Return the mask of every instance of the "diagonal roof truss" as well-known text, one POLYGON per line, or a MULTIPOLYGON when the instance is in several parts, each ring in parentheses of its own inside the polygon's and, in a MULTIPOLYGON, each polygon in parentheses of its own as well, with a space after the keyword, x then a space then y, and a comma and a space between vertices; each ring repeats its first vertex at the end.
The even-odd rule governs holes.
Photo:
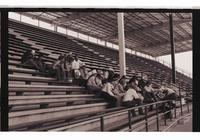
MULTIPOLYGON (((169 28, 169 24, 168 17, 169 13, 160 13, 130 12, 126 12, 124 16, 125 24, 125 35, 126 47, 132 50, 136 51, 156 57, 164 55, 170 54, 170 45, 169 28)), ((118 45, 117 20, 117 12, 27 12, 22 14, 27 15, 50 23, 65 27, 69 29, 107 41, 118 45)), ((188 51, 192 50, 192 13, 173 13, 174 32, 174 36, 176 49, 176 53, 188 51)))

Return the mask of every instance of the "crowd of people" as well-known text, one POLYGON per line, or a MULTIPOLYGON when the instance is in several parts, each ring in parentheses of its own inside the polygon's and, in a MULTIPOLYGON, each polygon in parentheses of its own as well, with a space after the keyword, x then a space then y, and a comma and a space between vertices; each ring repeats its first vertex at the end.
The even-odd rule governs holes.
MULTIPOLYGON (((85 86, 90 93, 94 93, 98 97, 103 98, 109 103, 109 107, 114 107, 123 106, 128 108, 156 102, 162 100, 176 100, 177 95, 175 91, 165 85, 158 88, 153 88, 150 80, 146 79, 146 80, 141 76, 133 76, 129 79, 125 76, 121 76, 121 78, 119 74, 116 74, 112 68, 107 69, 91 69, 87 67, 85 63, 80 60, 78 56, 71 53, 65 54, 61 54, 55 62, 51 65, 47 65, 44 60, 44 56, 41 54, 37 55, 34 50, 29 50, 23 54, 21 62, 25 65, 30 65, 35 68, 42 72, 52 76, 56 77, 58 81, 72 83, 82 86, 85 86)), ((175 104, 168 103, 167 105, 161 106, 161 110, 163 110, 163 107, 168 107, 168 110, 175 106, 175 104)), ((144 114, 142 107, 139 107, 138 110, 139 114, 142 115, 144 114)), ((133 109, 131 112, 132 116, 136 116, 136 111, 133 109)), ((154 106, 150 105, 147 111, 152 111, 154 106)), ((171 115, 167 113, 168 117, 171 115)))

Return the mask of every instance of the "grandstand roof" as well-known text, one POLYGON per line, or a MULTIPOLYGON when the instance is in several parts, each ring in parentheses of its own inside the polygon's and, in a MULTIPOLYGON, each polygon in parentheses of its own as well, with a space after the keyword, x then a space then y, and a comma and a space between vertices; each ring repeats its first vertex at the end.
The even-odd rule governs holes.
MULTIPOLYGON (((168 17, 169 13, 152 13, 130 12, 125 12, 124 15, 126 47, 132 50, 153 56, 154 57, 170 54, 171 47, 170 47, 169 24, 168 17)), ((28 12, 24 13, 21 13, 32 17, 38 19, 54 24, 56 24, 81 33, 117 44, 118 44, 117 20, 117 16, 116 12, 28 12)), ((174 29, 174 37, 175 41, 176 53, 180 52, 191 51, 192 49, 192 13, 173 13, 174 29)))

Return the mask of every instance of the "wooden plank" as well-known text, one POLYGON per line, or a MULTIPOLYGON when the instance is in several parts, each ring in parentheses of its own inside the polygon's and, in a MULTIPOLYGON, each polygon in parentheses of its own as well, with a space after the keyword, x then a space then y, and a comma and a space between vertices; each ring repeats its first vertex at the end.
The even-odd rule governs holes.
POLYGON ((59 118, 66 118, 66 119, 71 117, 78 116, 90 113, 98 112, 104 110, 106 107, 107 103, 95 103, 97 104, 80 105, 63 107, 59 107, 44 109, 31 110, 27 111, 15 112, 10 112, 9 115, 9 127, 23 126, 24 125, 26 126, 30 124, 37 123, 45 122, 55 120, 59 120, 59 118))

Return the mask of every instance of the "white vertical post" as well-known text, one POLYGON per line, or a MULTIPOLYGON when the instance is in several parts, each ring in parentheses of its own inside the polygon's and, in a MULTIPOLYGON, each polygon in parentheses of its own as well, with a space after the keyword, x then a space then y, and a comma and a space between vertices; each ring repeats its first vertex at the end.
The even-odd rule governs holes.
POLYGON ((124 29, 124 15, 125 14, 121 13, 116 14, 118 15, 118 32, 119 48, 119 56, 120 72, 120 76, 126 75, 126 68, 125 53, 125 44, 124 29))
POLYGON ((54 24, 54 31, 57 32, 58 28, 56 24, 54 24))

